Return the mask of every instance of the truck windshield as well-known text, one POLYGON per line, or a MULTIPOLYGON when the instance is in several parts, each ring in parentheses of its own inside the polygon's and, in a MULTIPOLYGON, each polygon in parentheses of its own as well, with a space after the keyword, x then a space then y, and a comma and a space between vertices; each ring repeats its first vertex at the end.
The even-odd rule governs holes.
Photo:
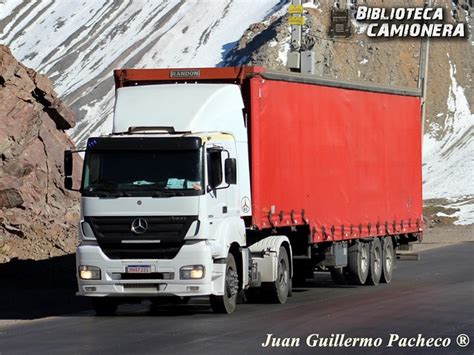
POLYGON ((143 196, 164 197, 203 194, 203 183, 202 154, 201 150, 156 151, 132 150, 123 151, 119 150, 101 151, 94 150, 87 152, 85 159, 82 190, 84 195, 89 196, 115 197, 120 196, 143 196))

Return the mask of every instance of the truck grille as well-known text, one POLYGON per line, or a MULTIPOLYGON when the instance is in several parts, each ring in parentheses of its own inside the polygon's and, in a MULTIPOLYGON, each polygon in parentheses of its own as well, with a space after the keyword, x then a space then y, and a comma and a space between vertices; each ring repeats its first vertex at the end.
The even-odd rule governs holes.
POLYGON ((193 221, 197 220, 197 216, 147 217, 142 217, 134 216, 132 217, 85 217, 85 221, 90 224, 96 237, 98 243, 103 252, 111 259, 171 259, 175 257, 184 244, 184 238, 193 221), (133 221, 139 217, 147 221, 147 230, 142 234, 138 235, 133 232, 131 228, 133 221))

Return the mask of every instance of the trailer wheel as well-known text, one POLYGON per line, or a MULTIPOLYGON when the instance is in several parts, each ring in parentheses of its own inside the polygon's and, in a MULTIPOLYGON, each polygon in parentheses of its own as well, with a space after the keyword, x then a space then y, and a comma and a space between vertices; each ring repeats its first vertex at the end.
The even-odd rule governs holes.
POLYGON ((290 272, 288 255, 286 250, 284 247, 280 247, 278 259, 278 263, 277 278, 274 282, 267 283, 263 285, 263 290, 265 294, 267 300, 274 303, 284 304, 287 300, 289 291, 290 281, 290 272))
POLYGON ((93 297, 92 300, 92 305, 95 312, 97 316, 114 316, 118 307, 118 302, 115 300, 108 297, 93 297))
POLYGON ((374 238, 370 243, 370 264, 368 280, 368 284, 373 285, 378 285, 380 281, 382 273, 382 249, 381 244, 379 238, 374 238))
POLYGON ((335 268, 331 268, 330 271, 331 277, 333 282, 338 285, 344 285, 348 284, 348 280, 345 272, 345 268, 341 267, 333 267, 335 268))
POLYGON ((210 295, 210 302, 212 310, 216 313, 229 314, 235 310, 239 285, 238 273, 235 260, 233 254, 229 253, 227 259, 225 280, 224 291, 224 295, 220 296, 210 295))
POLYGON ((386 283, 390 283, 392 278, 393 270, 394 266, 395 258, 393 243, 392 238, 389 236, 382 239, 382 260, 383 258, 382 267, 383 271, 382 273, 381 282, 386 283))
POLYGON ((348 260, 348 265, 349 277, 350 281, 354 284, 361 285, 365 284, 368 276, 369 270, 369 262, 370 258, 369 243, 363 242, 357 240, 353 245, 349 247, 348 260))

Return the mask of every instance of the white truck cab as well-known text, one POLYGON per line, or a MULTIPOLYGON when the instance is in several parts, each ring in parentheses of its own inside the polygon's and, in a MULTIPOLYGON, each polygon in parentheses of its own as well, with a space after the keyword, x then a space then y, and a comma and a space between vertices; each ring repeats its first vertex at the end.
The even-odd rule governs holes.
MULTIPOLYGON (((194 296, 209 296, 213 311, 230 314, 235 308, 238 294, 251 287, 265 286, 270 299, 283 304, 291 288, 291 247, 287 237, 274 235, 263 239, 253 245, 247 245, 244 218, 252 215, 247 130, 243 113, 244 104, 239 86, 232 84, 200 84, 166 84, 123 87, 117 89, 112 133, 107 136, 89 138, 85 155, 81 191, 81 214, 79 226, 80 245, 77 250, 78 295, 92 297, 94 308, 98 314, 113 314, 119 303, 147 299, 159 303, 163 301, 185 301, 194 296)), ((71 175, 71 152, 65 152, 66 175, 71 175)))

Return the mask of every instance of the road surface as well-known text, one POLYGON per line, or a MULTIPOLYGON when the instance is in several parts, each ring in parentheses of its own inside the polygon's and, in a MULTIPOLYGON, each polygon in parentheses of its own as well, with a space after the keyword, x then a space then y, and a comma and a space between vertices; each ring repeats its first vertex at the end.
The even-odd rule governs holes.
MULTIPOLYGON (((12 277, 21 271, 26 279, 25 273, 39 268, 39 274, 64 266, 64 260, 44 266, 18 264, 15 269, 0 270, 6 281, 5 296, 0 296, 0 319, 25 319, 19 322, 0 326, 0 354, 52 353, 129 353, 164 354, 187 353, 197 354, 336 353, 430 354, 435 353, 474 354, 474 243, 467 242, 420 252, 420 261, 398 261, 393 281, 390 285, 356 287, 333 285, 326 275, 316 275, 317 282, 311 282, 305 287, 296 289, 286 305, 250 304, 238 305, 236 312, 228 316, 212 314, 206 300, 195 300, 186 306, 163 306, 155 309, 147 305, 122 305, 116 317, 95 317, 85 301, 72 296, 73 281, 68 275, 47 281, 50 290, 37 291, 42 275, 36 275, 30 286, 25 285, 22 276, 12 277), (341 339, 342 333, 347 340, 362 337, 383 342, 379 347, 311 347, 305 342, 310 335, 310 345, 320 337, 341 339), (397 347, 406 338, 417 338, 420 333, 422 338, 437 338, 450 343, 445 349, 397 347), (291 338, 284 343, 294 347, 263 347, 269 333, 271 338, 291 338), (465 347, 459 346, 456 341, 459 334, 467 334, 472 341, 465 347), (58 285, 61 281, 69 284, 71 289, 61 289, 58 285), (387 346, 391 336, 395 338, 391 348, 387 346)), ((465 336, 458 339, 465 346, 465 336)))

